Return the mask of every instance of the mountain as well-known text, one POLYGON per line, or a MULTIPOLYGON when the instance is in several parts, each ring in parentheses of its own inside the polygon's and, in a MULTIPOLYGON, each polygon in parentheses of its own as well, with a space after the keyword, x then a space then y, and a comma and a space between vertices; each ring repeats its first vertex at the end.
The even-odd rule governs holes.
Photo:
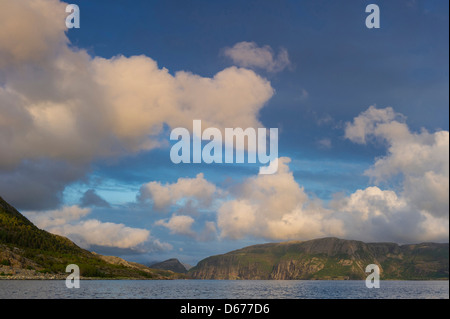
POLYGON ((408 245, 400 245, 393 243, 366 243, 359 241, 334 238, 323 238, 313 240, 263 244, 251 246, 220 255, 212 256, 202 260, 188 272, 188 277, 196 279, 346 279, 365 279, 368 275, 365 271, 366 266, 370 264, 377 264, 380 268, 380 279, 406 280, 423 279, 449 279, 449 244, 427 243, 408 245))
POLYGON ((181 262, 181 263, 185 268, 188 272, 193 266, 187 263, 181 262))
POLYGON ((0 278, 13 278, 24 279, 28 278, 55 279, 63 279, 69 274, 65 272, 67 264, 78 264, 81 277, 110 278, 162 279, 178 278, 181 276, 170 271, 153 269, 136 263, 131 263, 117 257, 99 255, 88 251, 79 247, 67 238, 50 233, 37 227, 0 197, 0 278))
POLYGON ((169 270, 178 273, 187 273, 187 269, 178 259, 174 258, 150 265, 151 268, 156 269, 169 270))

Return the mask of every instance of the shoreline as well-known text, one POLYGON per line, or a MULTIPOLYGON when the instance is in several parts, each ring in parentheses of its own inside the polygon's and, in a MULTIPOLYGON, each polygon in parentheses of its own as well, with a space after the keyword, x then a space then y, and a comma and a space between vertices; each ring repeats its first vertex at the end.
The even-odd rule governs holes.
MULTIPOLYGON (((350 281, 365 281, 365 279, 287 279, 283 280, 275 279, 201 279, 185 278, 163 279, 137 278, 114 278, 92 277, 80 277, 81 281, 101 280, 105 281, 118 280, 125 280, 160 281, 180 280, 187 281, 185 280, 194 281, 237 281, 235 282, 244 281, 274 281, 272 282, 281 281, 343 281, 341 282, 350 281)), ((69 274, 44 274, 40 275, 33 276, 13 275, 0 275, 0 280, 37 280, 65 280, 69 274)), ((449 281, 449 278, 442 278, 424 279, 380 279, 380 281, 415 281, 417 282, 422 281, 428 282, 435 281, 449 281)))

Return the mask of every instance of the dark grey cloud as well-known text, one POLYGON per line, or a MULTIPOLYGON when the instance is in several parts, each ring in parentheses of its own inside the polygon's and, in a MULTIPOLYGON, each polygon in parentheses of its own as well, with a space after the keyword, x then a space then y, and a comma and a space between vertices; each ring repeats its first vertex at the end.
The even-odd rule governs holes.
POLYGON ((71 165, 64 162, 46 159, 31 161, 23 161, 15 168, 8 170, 0 170, 0 195, 7 201, 20 210, 40 210, 55 209, 61 205, 63 198, 63 192, 66 186, 74 182, 83 178, 89 169, 86 165, 71 165))
POLYGON ((109 208, 110 204, 104 199, 98 195, 94 189, 88 189, 83 195, 80 200, 80 206, 83 207, 102 207, 109 208))

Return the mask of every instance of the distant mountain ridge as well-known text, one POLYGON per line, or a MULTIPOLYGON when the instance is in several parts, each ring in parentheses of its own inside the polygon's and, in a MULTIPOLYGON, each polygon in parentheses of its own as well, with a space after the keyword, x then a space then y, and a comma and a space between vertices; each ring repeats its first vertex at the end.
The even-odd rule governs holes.
POLYGON ((152 264, 148 267, 155 269, 169 270, 178 273, 187 273, 188 269, 179 260, 175 258, 171 258, 162 262, 152 264))
POLYGON ((364 279, 369 275, 365 273, 365 267, 369 264, 375 264, 380 265, 381 279, 411 280, 416 279, 449 279, 449 244, 429 243, 410 245, 400 245, 393 243, 366 243, 359 241, 334 238, 321 238, 316 240, 261 244, 247 247, 224 254, 209 257, 202 260, 188 272, 188 277, 196 279, 323 279, 364 279))

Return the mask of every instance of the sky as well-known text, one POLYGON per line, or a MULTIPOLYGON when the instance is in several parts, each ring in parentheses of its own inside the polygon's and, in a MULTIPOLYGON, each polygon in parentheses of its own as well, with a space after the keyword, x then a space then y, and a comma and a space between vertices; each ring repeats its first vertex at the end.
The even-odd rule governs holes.
POLYGON ((80 8, 80 28, 66 28, 66 3, 55 0, 0 0, 0 195, 41 228, 68 237, 82 247, 95 252, 145 263, 174 257, 194 265, 203 258, 258 243, 311 239, 331 236, 373 242, 417 243, 427 241, 448 242, 449 194, 449 1, 400 0, 396 1, 276 1, 272 0, 244 1, 101 1, 72 1, 80 8), (272 175, 259 174, 259 163, 172 163, 169 153, 175 142, 170 139, 171 130, 180 126, 191 132, 193 120, 201 119, 203 128, 278 128, 278 171, 272 175), (380 28, 366 28, 366 5, 376 3, 380 10, 380 28))

